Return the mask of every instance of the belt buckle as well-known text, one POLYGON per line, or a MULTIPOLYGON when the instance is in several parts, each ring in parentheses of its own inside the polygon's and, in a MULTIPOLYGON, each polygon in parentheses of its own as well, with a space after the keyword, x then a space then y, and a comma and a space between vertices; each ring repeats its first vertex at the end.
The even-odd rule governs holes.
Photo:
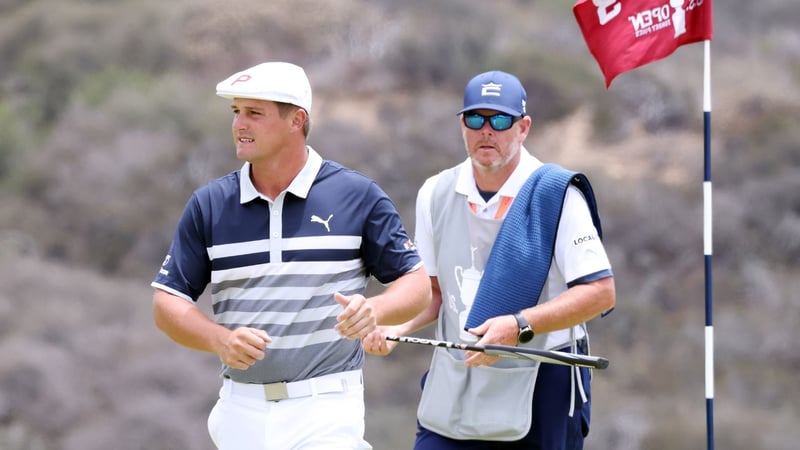
POLYGON ((276 383, 267 384, 263 385, 266 400, 276 402, 287 399, 289 398, 287 386, 287 382, 280 382, 276 383))

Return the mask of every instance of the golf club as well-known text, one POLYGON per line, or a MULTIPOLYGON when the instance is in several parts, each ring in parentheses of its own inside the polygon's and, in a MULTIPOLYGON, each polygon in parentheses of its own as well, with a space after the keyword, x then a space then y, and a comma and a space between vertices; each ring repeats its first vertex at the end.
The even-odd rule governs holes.
POLYGON ((529 348, 492 344, 484 346, 479 346, 413 337, 405 336, 386 336, 386 340, 407 343, 450 348, 459 350, 483 352, 489 355, 506 358, 525 359, 538 361, 546 363, 575 366, 597 369, 604 369, 608 367, 609 361, 605 358, 558 351, 534 349, 529 348))

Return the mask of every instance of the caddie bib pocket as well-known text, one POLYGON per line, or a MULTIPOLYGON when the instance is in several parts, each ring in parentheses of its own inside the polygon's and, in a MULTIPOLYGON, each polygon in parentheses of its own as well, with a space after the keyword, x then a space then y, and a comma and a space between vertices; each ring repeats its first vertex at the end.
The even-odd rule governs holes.
POLYGON ((418 418, 422 426, 441 435, 456 439, 474 439, 504 441, 516 441, 527 435, 531 427, 532 399, 539 363, 530 363, 519 367, 501 368, 486 366, 472 368, 464 367, 463 360, 455 359, 445 348, 435 348, 418 409, 418 418))

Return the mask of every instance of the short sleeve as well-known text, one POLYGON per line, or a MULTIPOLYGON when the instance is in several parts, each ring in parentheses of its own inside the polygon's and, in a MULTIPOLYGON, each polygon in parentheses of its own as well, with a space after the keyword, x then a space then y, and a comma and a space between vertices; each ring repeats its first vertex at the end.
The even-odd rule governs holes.
POLYGON ((568 285, 575 281, 594 274, 606 273, 610 275, 611 266, 601 240, 595 227, 586 201, 579 189, 574 186, 570 185, 565 196, 557 234, 554 256, 557 265, 568 285))

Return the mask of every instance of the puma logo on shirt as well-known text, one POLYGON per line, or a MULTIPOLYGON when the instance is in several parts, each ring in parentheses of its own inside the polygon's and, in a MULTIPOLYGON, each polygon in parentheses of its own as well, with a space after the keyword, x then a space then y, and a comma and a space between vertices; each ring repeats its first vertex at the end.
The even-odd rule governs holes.
POLYGON ((329 222, 333 216, 333 214, 330 214, 327 220, 323 220, 323 219, 316 215, 312 215, 310 221, 313 223, 319 223, 325 226, 326 230, 330 233, 330 229, 329 222))

